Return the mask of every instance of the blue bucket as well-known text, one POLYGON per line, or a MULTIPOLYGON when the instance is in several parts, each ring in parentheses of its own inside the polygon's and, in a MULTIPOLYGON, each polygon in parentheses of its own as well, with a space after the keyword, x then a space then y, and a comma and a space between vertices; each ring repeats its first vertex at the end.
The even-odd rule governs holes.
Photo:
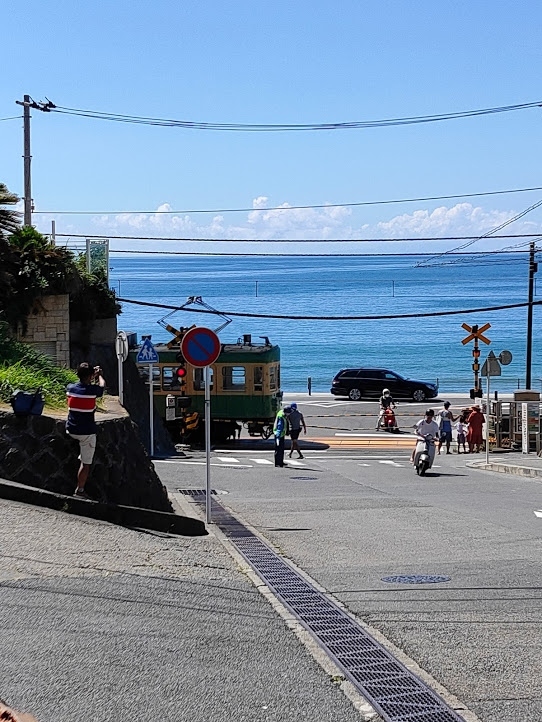
POLYGON ((39 388, 36 392, 28 392, 19 390, 14 392, 10 400, 13 410, 16 415, 41 415, 44 408, 44 400, 39 388))

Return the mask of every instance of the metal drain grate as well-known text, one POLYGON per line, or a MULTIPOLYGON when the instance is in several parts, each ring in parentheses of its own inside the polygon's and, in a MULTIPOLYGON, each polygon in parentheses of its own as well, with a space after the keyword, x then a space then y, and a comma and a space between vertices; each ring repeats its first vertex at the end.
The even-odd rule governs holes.
MULTIPOLYGON (((184 489, 180 488, 176 490, 182 494, 192 496, 205 496, 206 492, 206 489, 184 489)), ((213 488, 210 493, 213 495, 217 495, 219 492, 213 488)))
MULTIPOLYGON (((465 722, 462 718, 420 679, 397 660, 362 627, 324 594, 319 591, 240 522, 214 498, 212 502, 212 519, 244 557, 258 575, 321 645, 386 722, 465 722)), ((198 503, 203 504, 205 500, 197 498, 198 503)))

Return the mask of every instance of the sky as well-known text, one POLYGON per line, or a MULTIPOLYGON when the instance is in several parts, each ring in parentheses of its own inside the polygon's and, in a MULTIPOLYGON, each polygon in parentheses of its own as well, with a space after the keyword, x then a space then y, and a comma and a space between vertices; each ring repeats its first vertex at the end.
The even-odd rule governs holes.
MULTIPOLYGON (((220 1, 113 0, 84 3, 67 0, 3 0, 2 50, 6 67, 0 91, 0 119, 21 115, 15 101, 27 93, 36 101, 48 98, 58 106, 140 116, 207 122, 278 124, 330 123, 438 114, 542 101, 540 28, 542 13, 540 2, 405 0, 324 0, 220 1)), ((523 193, 349 207, 344 204, 477 193, 542 186, 540 169, 542 108, 400 127, 267 133, 228 132, 115 123, 63 114, 32 111, 32 189, 35 206, 34 225, 48 233, 54 218, 57 234, 152 236, 227 239, 236 243, 112 240, 112 248, 188 251, 327 252, 435 251, 452 248, 460 242, 328 243, 338 239, 371 239, 484 234, 542 199, 542 190, 523 193), (319 239, 327 243, 279 244, 280 239, 319 239), (244 212, 187 213, 182 211, 238 208, 244 212), (323 208, 287 210, 289 206, 329 205, 323 208)), ((0 120, 0 179, 21 196, 23 192, 22 120, 0 120)), ((542 208, 537 208, 504 230, 510 233, 542 233, 542 208)), ((480 240, 473 249, 501 248, 528 240, 480 240)))

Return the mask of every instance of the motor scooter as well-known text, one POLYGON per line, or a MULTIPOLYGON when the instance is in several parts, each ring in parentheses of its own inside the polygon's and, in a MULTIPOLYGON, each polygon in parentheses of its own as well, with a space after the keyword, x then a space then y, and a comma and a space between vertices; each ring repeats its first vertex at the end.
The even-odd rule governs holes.
POLYGON ((380 427, 389 432, 398 434, 399 430, 397 426, 396 417, 394 411, 390 406, 384 410, 380 420, 380 427))
POLYGON ((435 455, 435 440, 432 434, 425 435, 423 440, 419 439, 416 447, 414 461, 414 466, 418 475, 425 476, 427 470, 432 467, 435 455))

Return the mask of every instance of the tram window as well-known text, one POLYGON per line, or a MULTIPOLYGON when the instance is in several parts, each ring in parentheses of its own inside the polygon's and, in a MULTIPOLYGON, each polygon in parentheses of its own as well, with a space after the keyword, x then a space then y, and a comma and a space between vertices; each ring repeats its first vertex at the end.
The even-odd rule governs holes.
POLYGON ((223 379, 222 380, 222 386, 223 390, 244 391, 246 387, 246 372, 245 367, 239 366, 226 366, 222 368, 223 379))
MULTIPOLYGON (((160 380, 161 372, 160 367, 153 365, 153 389, 160 391, 161 384, 160 380)), ((139 366, 139 375, 142 380, 148 385, 149 381, 149 368, 148 364, 143 366, 139 366)))
POLYGON ((263 366, 255 366, 254 369, 254 391, 263 391, 263 366))
POLYGON ((270 390, 275 390, 277 387, 277 366, 272 365, 274 366, 270 366, 269 371, 269 384, 270 390))
POLYGON ((162 391, 175 390, 180 390, 180 385, 179 381, 175 373, 176 367, 172 367, 164 366, 162 369, 162 391))
MULTIPOLYGON (((205 387, 205 368, 194 368, 194 391, 204 391, 205 387)), ((210 385, 211 391, 213 388, 213 379, 214 375, 212 367, 209 367, 210 381, 210 385)))

